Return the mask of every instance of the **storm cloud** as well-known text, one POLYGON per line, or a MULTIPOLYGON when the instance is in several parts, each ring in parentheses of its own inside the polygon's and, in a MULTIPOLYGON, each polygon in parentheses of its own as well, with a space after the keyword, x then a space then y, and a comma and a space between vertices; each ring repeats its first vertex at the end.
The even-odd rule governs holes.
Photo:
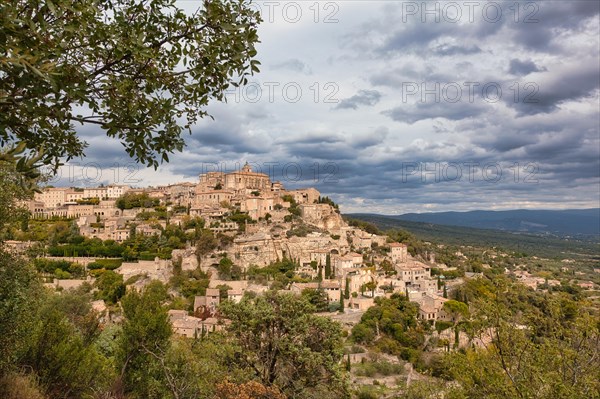
MULTIPOLYGON (((227 94, 227 103, 212 103, 207 110, 215 119, 204 119, 185 136, 187 147, 157 170, 141 168, 135 174, 141 180, 133 185, 143 186, 196 180, 199 173, 215 166, 230 171, 248 161, 288 187, 315 187, 341 204, 342 211, 392 213, 452 210, 536 208, 547 209, 597 207, 600 196, 600 132, 598 107, 600 96, 600 1, 394 2, 340 2, 328 8, 321 2, 318 15, 310 2, 300 4, 300 18, 294 22, 281 13, 263 16, 258 54, 263 70, 251 79, 252 87, 227 94), (450 89, 461 87, 461 98, 452 97, 450 89)), ((101 182, 110 183, 114 178, 111 166, 131 163, 118 140, 107 140, 99 129, 81 130, 82 137, 90 144, 83 163, 96 163, 103 170, 101 182)), ((81 182, 68 179, 67 166, 58 184, 73 185, 81 182)), ((181 2, 191 13, 193 2, 181 2)))

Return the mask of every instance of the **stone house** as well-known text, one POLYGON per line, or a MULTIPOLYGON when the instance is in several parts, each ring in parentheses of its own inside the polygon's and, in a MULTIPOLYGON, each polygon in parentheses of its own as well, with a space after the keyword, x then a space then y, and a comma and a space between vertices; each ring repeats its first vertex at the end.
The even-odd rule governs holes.
POLYGON ((408 254, 407 245, 402 243, 390 243, 390 255, 393 263, 397 264, 404 263, 408 261, 408 254))
POLYGON ((367 309, 373 306, 374 306, 374 298, 358 296, 359 297, 351 297, 347 306, 347 307, 352 310, 363 311, 369 310, 367 309))
POLYGON ((437 320, 452 321, 447 313, 442 309, 444 304, 448 299, 436 294, 417 291, 409 291, 409 300, 412 302, 416 302, 419 306, 419 313, 418 318, 425 320, 437 320))
POLYGON ((236 303, 239 303, 243 297, 244 291, 240 289, 231 289, 227 291, 227 294, 228 300, 232 301, 236 303))
POLYGON ((339 301, 340 297, 340 292, 341 286, 339 281, 335 280, 324 280, 321 282, 299 283, 293 283, 290 287, 290 291, 298 295, 301 295, 302 291, 306 289, 322 289, 326 293, 329 302, 339 301))
POLYGON ((220 290, 215 288, 207 288, 205 296, 195 296, 194 303, 194 312, 197 313, 209 312, 211 314, 215 314, 220 303, 220 290))

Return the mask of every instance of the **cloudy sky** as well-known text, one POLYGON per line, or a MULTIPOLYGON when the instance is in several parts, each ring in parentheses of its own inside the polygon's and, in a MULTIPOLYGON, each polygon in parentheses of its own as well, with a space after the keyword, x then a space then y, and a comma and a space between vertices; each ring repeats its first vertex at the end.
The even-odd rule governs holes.
MULTIPOLYGON (((114 182, 145 186, 197 180, 198 174, 208 170, 234 170, 246 161, 289 187, 315 187, 341 204, 343 212, 399 213, 456 210, 533 208, 542 209, 600 207, 600 28, 599 1, 454 1, 308 1, 259 1, 253 5, 262 12, 264 21, 259 30, 261 41, 258 51, 263 70, 244 89, 229 93, 227 104, 213 103, 208 110, 216 120, 201 121, 187 138, 187 149, 157 171, 133 165, 118 142, 111 141, 94 130, 80 131, 90 145, 86 157, 62 168, 56 183, 63 185, 84 185, 114 182)), ((197 2, 182 1, 180 5, 191 12, 197 2)))

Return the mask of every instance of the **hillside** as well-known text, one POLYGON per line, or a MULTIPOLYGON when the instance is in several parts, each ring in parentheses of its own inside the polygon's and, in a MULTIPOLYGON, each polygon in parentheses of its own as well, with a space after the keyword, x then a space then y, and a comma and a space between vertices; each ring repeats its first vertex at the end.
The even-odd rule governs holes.
POLYGON ((371 222, 382 230, 395 229, 405 229, 421 239, 427 241, 440 242, 452 245, 469 245, 483 247, 496 247, 542 257, 561 258, 589 258, 598 259, 600 245, 596 239, 590 238, 585 239, 565 238, 520 233, 489 229, 481 229, 469 227, 455 226, 402 220, 395 216, 389 216, 373 214, 346 214, 345 216, 371 222))
POLYGON ((470 227, 482 229, 489 229, 540 234, 548 234, 562 237, 569 236, 600 235, 600 208, 593 209, 549 210, 520 210, 498 211, 484 211, 480 210, 464 212, 416 213, 411 213, 388 217, 406 221, 429 223, 444 225, 470 227))

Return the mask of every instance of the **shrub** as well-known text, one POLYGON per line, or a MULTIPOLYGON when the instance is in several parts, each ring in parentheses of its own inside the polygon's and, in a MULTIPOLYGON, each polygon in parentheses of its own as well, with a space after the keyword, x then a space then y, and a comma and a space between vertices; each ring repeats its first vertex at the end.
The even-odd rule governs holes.
POLYGON ((436 321, 435 326, 436 331, 439 333, 451 327, 452 327, 453 324, 451 322, 441 321, 436 321))
POLYGON ((33 263, 37 270, 41 272, 50 273, 54 273, 57 268, 63 271, 68 272, 72 262, 60 260, 53 260, 42 258, 38 258, 34 259, 33 263))
POLYGON ((374 388, 366 386, 362 386, 357 393, 357 398, 360 399, 379 399, 380 397, 378 393, 374 388))
POLYGON ((109 270, 113 270, 121 266, 121 265, 123 261, 122 259, 99 259, 95 261, 88 264, 87 268, 90 270, 103 269, 109 270))
POLYGON ((10 374, 0 378, 0 396, 4 399, 43 399, 47 398, 41 393, 41 390, 38 386, 33 377, 27 375, 17 374, 10 374))

